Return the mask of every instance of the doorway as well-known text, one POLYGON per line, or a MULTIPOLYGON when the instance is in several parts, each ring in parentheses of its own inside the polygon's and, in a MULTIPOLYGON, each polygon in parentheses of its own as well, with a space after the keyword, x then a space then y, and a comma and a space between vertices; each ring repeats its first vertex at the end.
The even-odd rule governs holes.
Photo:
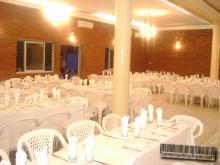
POLYGON ((73 76, 80 76, 81 72, 81 55, 80 46, 66 45, 61 45, 61 63, 60 61, 61 75, 63 79, 67 73, 69 79, 70 78, 73 76))

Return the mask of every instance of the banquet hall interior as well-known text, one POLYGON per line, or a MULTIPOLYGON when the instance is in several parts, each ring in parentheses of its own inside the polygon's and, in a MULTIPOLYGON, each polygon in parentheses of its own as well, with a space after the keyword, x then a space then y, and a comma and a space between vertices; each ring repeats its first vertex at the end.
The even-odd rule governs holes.
POLYGON ((220 0, 80 0, 0 0, 0 165, 66 165, 71 164, 152 165, 204 164, 213 165, 220 163, 217 156, 220 151, 220 58, 220 0))

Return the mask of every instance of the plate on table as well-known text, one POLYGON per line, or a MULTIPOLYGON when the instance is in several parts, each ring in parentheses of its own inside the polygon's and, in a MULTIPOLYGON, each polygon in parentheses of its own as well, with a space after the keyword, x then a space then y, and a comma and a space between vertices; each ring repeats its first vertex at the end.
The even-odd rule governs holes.
POLYGON ((77 160, 73 160, 69 159, 69 155, 67 151, 67 150, 62 149, 52 154, 52 156, 56 157, 63 160, 70 162, 74 162, 78 160, 76 159, 77 160))

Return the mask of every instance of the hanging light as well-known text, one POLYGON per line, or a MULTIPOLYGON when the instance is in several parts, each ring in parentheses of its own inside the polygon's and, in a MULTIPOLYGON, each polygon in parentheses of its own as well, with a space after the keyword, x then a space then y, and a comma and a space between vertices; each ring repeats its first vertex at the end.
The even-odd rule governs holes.
POLYGON ((175 47, 176 49, 180 49, 182 46, 180 43, 180 41, 176 41, 175 47))
POLYGON ((61 24, 69 21, 73 7, 70 6, 64 3, 56 2, 47 2, 44 7, 44 9, 43 11, 46 19, 47 19, 53 24, 56 26, 59 26, 61 24))
POLYGON ((155 38, 157 33, 157 29, 156 28, 153 24, 152 19, 153 19, 150 12, 149 11, 147 18, 147 23, 142 25, 140 31, 142 37, 147 39, 148 40, 152 38, 155 38))
POLYGON ((76 40, 75 36, 73 32, 72 31, 69 37, 69 40, 71 43, 75 43, 76 41, 76 40))
POLYGON ((145 25, 141 27, 140 32, 142 37, 148 39, 148 40, 152 38, 155 38, 157 33, 156 27, 147 25, 145 25))

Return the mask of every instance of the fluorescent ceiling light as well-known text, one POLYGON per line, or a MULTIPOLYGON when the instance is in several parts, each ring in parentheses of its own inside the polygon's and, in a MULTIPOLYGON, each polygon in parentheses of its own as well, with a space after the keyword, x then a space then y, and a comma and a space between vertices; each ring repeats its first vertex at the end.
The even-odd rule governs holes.
POLYGON ((141 17, 146 16, 160 16, 167 15, 170 13, 166 10, 152 9, 140 9, 136 10, 132 13, 137 16, 143 16, 141 17))

